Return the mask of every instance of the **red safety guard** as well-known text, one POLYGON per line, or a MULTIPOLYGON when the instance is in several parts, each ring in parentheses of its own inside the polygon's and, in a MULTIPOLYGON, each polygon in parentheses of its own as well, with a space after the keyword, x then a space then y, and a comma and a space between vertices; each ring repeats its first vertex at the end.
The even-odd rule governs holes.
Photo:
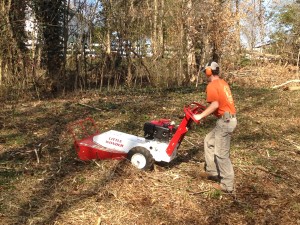
POLYGON ((102 146, 97 144, 93 141, 93 137, 100 133, 96 127, 94 120, 91 118, 85 118, 87 119, 80 120, 68 126, 68 131, 73 135, 75 149, 78 155, 79 159, 83 160, 102 159, 121 159, 126 157, 126 153, 116 151, 112 149, 108 149, 102 146))
POLYGON ((169 144, 166 151, 169 156, 171 156, 176 148, 176 147, 178 144, 180 145, 184 137, 188 130, 188 128, 191 122, 193 121, 197 123, 200 123, 200 121, 196 120, 194 116, 196 114, 198 114, 202 112, 206 109, 206 107, 196 102, 194 102, 184 108, 185 116, 178 127, 169 144))
POLYGON ((79 139, 82 139, 82 135, 84 137, 90 136, 95 134, 99 134, 99 132, 96 126, 95 121, 91 118, 90 117, 80 120, 68 125, 68 130, 71 134, 74 140, 75 141, 79 141, 79 139))

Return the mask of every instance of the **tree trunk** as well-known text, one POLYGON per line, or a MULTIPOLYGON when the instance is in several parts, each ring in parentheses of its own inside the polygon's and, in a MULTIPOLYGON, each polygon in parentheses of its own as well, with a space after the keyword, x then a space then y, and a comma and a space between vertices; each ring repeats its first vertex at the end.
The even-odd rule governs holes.
POLYGON ((300 53, 300 47, 298 51, 297 62, 297 68, 296 75, 297 73, 297 78, 300 79, 299 72, 299 67, 300 53))
POLYGON ((110 24, 109 20, 110 20, 109 18, 107 22, 107 26, 106 41, 106 54, 110 55, 111 53, 111 35, 110 24))
POLYGON ((153 15, 153 26, 152 35, 152 39, 151 43, 152 43, 153 52, 154 56, 157 56, 158 52, 157 34, 158 12, 158 3, 157 1, 159 0, 155 0, 153 1, 154 7, 153 5, 154 10, 153 15))
POLYGON ((237 47, 236 51, 238 54, 238 58, 240 54, 241 53, 241 49, 240 34, 241 29, 240 26, 240 11, 239 13, 240 9, 239 8, 240 4, 240 0, 236 0, 235 3, 235 10, 236 30, 235 28, 236 34, 236 49, 237 47))
POLYGON ((4 64, 4 68, 5 77, 7 81, 8 84, 12 78, 15 77, 14 71, 14 67, 11 65, 14 65, 13 60, 14 60, 13 58, 14 54, 12 53, 13 43, 13 38, 12 40, 13 35, 9 17, 9 12, 11 9, 11 1, 13 0, 8 0, 7 2, 6 0, 6 5, 3 5, 5 11, 7 12, 5 13, 7 29, 6 34, 9 42, 10 40, 11 44, 10 46, 5 46, 7 47, 6 51, 7 55, 6 57, 6 61, 4 64))
POLYGON ((107 6, 106 7, 106 29, 107 27, 106 35, 106 54, 110 55, 111 53, 111 27, 112 13, 111 15, 112 11, 112 0, 109 0, 109 2, 107 6))
POLYGON ((69 16, 70 0, 65 0, 64 6, 64 10, 63 31, 63 42, 64 40, 63 47, 63 58, 62 73, 64 77, 65 75, 66 66, 67 56, 68 43, 69 35, 69 31, 68 26, 69 28, 68 20, 69 22, 69 16))
POLYGON ((164 0, 161 0, 160 5, 159 15, 159 19, 158 34, 157 32, 158 38, 157 36, 158 40, 158 43, 160 51, 160 54, 162 58, 164 54, 164 24, 163 16, 164 14, 164 0))
POLYGON ((1 71, 3 71, 2 67, 3 69, 2 61, 3 61, 0 55, 0 86, 2 86, 2 80, 3 74, 2 76, 3 72, 1 71))
POLYGON ((262 43, 264 42, 265 32, 264 17, 264 13, 265 13, 264 11, 263 0, 259 0, 259 11, 258 18, 259 24, 260 38, 260 42, 262 43))
POLYGON ((252 14, 252 20, 251 31, 250 48, 252 51, 255 46, 256 38, 255 39, 256 33, 255 31, 256 27, 256 0, 252 0, 253 4, 251 5, 253 5, 252 14))
MULTIPOLYGON (((195 50, 192 37, 194 28, 193 25, 194 24, 192 15, 189 15, 188 15, 187 22, 187 32, 186 37, 187 55, 187 80, 191 80, 190 79, 193 75, 195 72, 195 63, 196 65, 195 56, 195 50)), ((189 0, 187 3, 187 10, 188 14, 192 11, 192 0, 189 0)))
POLYGON ((184 26, 184 21, 181 21, 180 24, 180 42, 179 47, 180 45, 179 63, 179 76, 178 84, 180 87, 185 79, 184 66, 184 65, 186 61, 184 63, 183 59, 185 55, 185 48, 184 43, 186 43, 185 37, 184 26))
MULTIPOLYGON (((0 54, 0 86, 2 85, 3 73, 3 67, 4 67, 3 63, 2 54, 0 54)), ((1 9, 1 14, 4 14, 5 10, 5 2, 3 1, 1 2, 0 11, 1 9)))

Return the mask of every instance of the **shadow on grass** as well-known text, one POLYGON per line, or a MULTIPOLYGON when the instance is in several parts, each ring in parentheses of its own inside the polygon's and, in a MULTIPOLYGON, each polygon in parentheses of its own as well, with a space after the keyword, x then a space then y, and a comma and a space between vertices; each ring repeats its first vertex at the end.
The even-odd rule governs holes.
MULTIPOLYGON (((61 113, 34 108, 22 115, 22 118, 15 123, 13 127, 18 129, 18 133, 27 134, 27 143, 20 147, 14 148, 8 148, 0 154, 0 162, 4 163, 13 169, 0 172, 2 189, 5 190, 7 185, 13 181, 16 177, 20 178, 28 173, 33 175, 47 171, 43 180, 42 180, 39 188, 35 187, 38 191, 33 193, 26 202, 18 206, 19 210, 18 215, 9 215, 7 216, 18 220, 13 224, 29 224, 32 217, 37 217, 41 218, 40 214, 45 212, 40 211, 49 204, 50 210, 45 218, 41 219, 37 224, 52 224, 59 213, 68 208, 70 204, 63 201, 55 208, 50 208, 55 200, 54 194, 58 185, 67 177, 71 176, 75 172, 86 170, 86 163, 79 163, 74 159, 74 152, 70 149, 62 149, 58 148, 61 136, 66 130, 66 124, 82 117, 87 112, 83 109, 74 109, 75 113, 71 115, 66 115, 63 108, 61 113), (32 134, 46 127, 48 131, 42 136, 31 138, 32 134), (37 155, 38 153, 40 162, 36 165, 37 155), (28 119, 24 119, 26 116, 28 119)), ((79 200, 89 196, 89 193, 77 199, 79 200)), ((4 206, 10 202, 3 202, 2 205, 4 206)), ((10 138, 14 138, 6 136, 5 139, 10 138)), ((21 195, 23 190, 19 190, 21 195)))
MULTIPOLYGON (((103 189, 104 189, 106 185, 110 183, 112 179, 116 179, 122 174, 116 172, 114 167, 111 171, 107 171, 107 173, 112 175, 100 178, 94 186, 89 186, 89 189, 80 193, 75 195, 75 196, 70 193, 65 193, 64 196, 59 196, 59 199, 55 199, 57 198, 55 194, 57 192, 56 187, 58 187, 62 180, 69 178, 72 174, 76 173, 84 173, 88 167, 89 163, 84 163, 76 161, 68 160, 63 163, 62 167, 65 169, 49 177, 43 181, 43 188, 36 192, 34 194, 28 201, 20 206, 19 214, 17 218, 19 218, 17 224, 28 224, 30 220, 34 218, 38 220, 35 224, 53 224, 61 214, 69 210, 73 206, 89 198, 94 197, 103 189)), ((122 163, 119 164, 122 166, 122 163)))
MULTIPOLYGON (((176 158, 172 160, 172 161, 168 163, 169 162, 155 162, 155 164, 161 167, 166 168, 170 168, 170 169, 179 165, 183 163, 187 163, 191 161, 202 162, 204 161, 202 160, 197 158, 196 160, 195 157, 195 156, 199 154, 199 150, 204 148, 200 146, 198 147, 194 147, 186 151, 185 150, 185 154, 178 153, 176 158)), ((180 146, 179 149, 178 151, 180 151, 180 146)))

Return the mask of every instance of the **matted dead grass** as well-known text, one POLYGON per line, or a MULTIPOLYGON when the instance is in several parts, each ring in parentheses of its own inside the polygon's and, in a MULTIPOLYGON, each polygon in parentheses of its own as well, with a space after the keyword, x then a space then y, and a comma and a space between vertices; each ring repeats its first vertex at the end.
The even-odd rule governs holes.
POLYGON ((205 134, 214 126, 214 118, 208 118, 201 126, 193 126, 187 135, 178 153, 178 157, 171 164, 155 164, 154 169, 150 171, 140 171, 132 167, 127 160, 113 160, 85 162, 78 160, 74 151, 71 137, 66 130, 67 124, 91 115, 96 120, 98 129, 102 131, 113 129, 141 136, 143 123, 152 119, 163 118, 173 118, 178 124, 183 113, 183 106, 192 101, 204 101, 204 87, 157 91, 147 91, 102 93, 90 92, 66 98, 17 104, 13 107, 7 104, 1 108, 0 155, 0 224, 168 224, 300 224, 300 206, 299 176, 300 146, 299 124, 300 96, 298 91, 291 92, 280 89, 272 90, 266 88, 288 80, 277 80, 274 74, 264 72, 261 76, 262 81, 252 84, 250 80, 244 81, 247 75, 232 79, 232 87, 238 111, 238 127, 232 140, 231 154, 236 176, 236 195, 234 196, 215 191, 211 186, 211 182, 201 179, 198 175, 203 169, 204 158, 203 153, 203 141, 205 134), (94 110, 76 103, 85 103, 98 109, 94 110))

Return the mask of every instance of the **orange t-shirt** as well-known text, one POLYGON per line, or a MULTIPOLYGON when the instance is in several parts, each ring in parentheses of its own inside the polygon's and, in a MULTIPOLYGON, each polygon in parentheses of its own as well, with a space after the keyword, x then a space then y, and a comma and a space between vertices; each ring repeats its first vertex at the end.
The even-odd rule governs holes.
POLYGON ((220 79, 210 82, 207 86, 206 91, 207 97, 206 102, 210 103, 214 101, 218 101, 219 105, 219 108, 215 111, 216 116, 220 117, 221 116, 227 111, 231 113, 231 114, 235 114, 236 112, 235 105, 234 107, 234 102, 229 85, 224 80, 220 79))

